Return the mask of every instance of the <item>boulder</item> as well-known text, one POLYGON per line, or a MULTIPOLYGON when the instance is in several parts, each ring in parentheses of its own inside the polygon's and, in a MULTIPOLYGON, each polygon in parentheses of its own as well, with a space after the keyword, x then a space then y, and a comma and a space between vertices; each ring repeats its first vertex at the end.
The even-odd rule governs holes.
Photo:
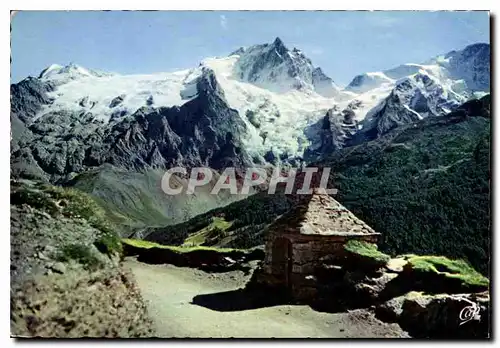
POLYGON ((383 273, 380 277, 374 278, 366 278, 364 281, 354 284, 354 288, 358 296, 364 297, 368 301, 372 302, 376 302, 386 290, 388 285, 396 278, 397 278, 399 274, 393 273, 386 272, 388 273, 383 273))
POLYGON ((63 274, 66 272, 67 268, 65 264, 61 262, 56 262, 50 265, 49 264, 49 269, 57 273, 59 273, 63 274))
POLYGON ((448 294, 475 293, 486 291, 489 287, 489 283, 488 279, 476 271, 468 264, 464 261, 460 260, 452 260, 442 256, 420 256, 410 255, 407 257, 408 263, 403 267, 403 271, 400 275, 401 284, 408 284, 411 288, 405 289, 408 291, 414 290, 434 294, 444 293, 448 294))
POLYGON ((376 314, 378 318, 384 321, 389 322, 397 322, 400 318, 403 311, 403 304, 406 296, 398 296, 387 301, 377 306, 376 307, 376 314))
POLYGON ((489 293, 469 294, 444 294, 428 295, 417 292, 411 292, 405 295, 397 297, 377 306, 376 314, 379 319, 392 322, 398 322, 403 329, 409 332, 412 337, 421 338, 489 338, 490 327, 489 308, 489 293))
POLYGON ((346 254, 343 264, 346 267, 350 269, 362 270, 368 273, 377 272, 388 263, 391 257, 379 251, 376 244, 364 242, 365 241, 349 240, 344 247, 346 254))

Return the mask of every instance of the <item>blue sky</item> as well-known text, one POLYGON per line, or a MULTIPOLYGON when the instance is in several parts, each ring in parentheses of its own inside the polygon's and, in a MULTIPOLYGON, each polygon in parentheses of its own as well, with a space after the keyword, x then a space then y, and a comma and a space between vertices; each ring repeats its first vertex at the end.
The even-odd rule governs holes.
POLYGON ((72 62, 86 67, 125 74, 162 72, 195 67, 205 57, 224 56, 241 46, 270 42, 278 35, 290 49, 294 47, 300 48, 313 62, 314 66, 319 66, 340 85, 345 85, 356 75, 364 72, 384 70, 403 63, 423 61, 433 56, 477 42, 489 42, 489 18, 487 12, 376 12, 278 11, 186 11, 154 12, 112 11, 61 12, 49 11, 25 11, 16 14, 12 21, 11 42, 12 53, 11 80, 16 82, 30 75, 35 77, 46 67, 54 63, 64 65, 72 62))

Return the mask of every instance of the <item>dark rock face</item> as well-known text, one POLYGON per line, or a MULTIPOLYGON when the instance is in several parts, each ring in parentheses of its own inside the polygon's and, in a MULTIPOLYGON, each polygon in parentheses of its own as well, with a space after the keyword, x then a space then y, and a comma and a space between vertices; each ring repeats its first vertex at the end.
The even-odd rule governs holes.
MULTIPOLYGON (((212 71, 207 68, 197 82, 198 96, 180 107, 159 108, 145 107, 131 115, 106 124, 96 120, 92 114, 64 112, 47 114, 19 131, 28 131, 33 135, 18 140, 11 156, 13 175, 29 174, 55 181, 63 179, 71 173, 78 173, 87 168, 110 163, 126 169, 140 170, 146 167, 163 168, 180 165, 190 167, 203 165, 218 169, 228 166, 242 167, 251 161, 239 141, 245 129, 245 125, 235 110, 230 109, 212 71)), ((29 120, 42 104, 50 101, 46 94, 50 89, 50 85, 41 83, 36 79, 31 79, 20 86, 14 85, 13 110, 17 110, 22 119, 29 120), (23 100, 33 101, 25 104, 23 100)), ((124 99, 120 95, 111 104, 116 106, 124 99)))
POLYGON ((145 166, 156 167, 168 167, 179 165, 190 167, 200 165, 208 165, 212 168, 217 169, 232 165, 242 166, 249 161, 248 157, 239 142, 240 136, 245 130, 245 125, 235 110, 229 108, 212 71, 207 70, 198 83, 198 97, 180 107, 151 109, 145 108, 139 110, 128 120, 115 125, 111 130, 111 134, 104 140, 104 144, 110 146, 109 162, 122 166, 131 166, 137 169, 145 166))
POLYGON ((306 134, 318 134, 319 142, 316 146, 312 146, 306 150, 304 157, 306 161, 314 161, 320 159, 325 155, 339 150, 344 147, 350 145, 350 140, 358 131, 358 122, 353 120, 356 111, 361 105, 361 101, 355 100, 348 104, 346 108, 341 110, 336 106, 330 109, 322 119, 316 124, 306 130, 306 134))
POLYGON ((109 106, 111 108, 113 108, 117 106, 122 103, 125 98, 125 95, 120 95, 112 100, 109 106))
POLYGON ((462 113, 468 116, 475 117, 473 116, 480 117, 484 117, 488 118, 491 117, 490 112, 491 98, 489 94, 480 99, 474 99, 467 102, 458 107, 456 111, 458 113, 462 113))
POLYGON ((322 141, 322 145, 319 151, 321 153, 328 152, 332 152, 337 150, 343 147, 344 143, 342 140, 345 133, 341 126, 343 115, 331 109, 327 113, 323 119, 322 130, 321 135, 322 141))
POLYGON ((43 105, 49 104, 54 100, 46 94, 53 91, 55 87, 51 82, 43 82, 35 78, 29 77, 16 84, 11 85, 10 89, 11 95, 11 114, 15 115, 23 122, 28 122, 33 118, 43 105))
POLYGON ((28 138, 23 138, 18 141, 18 150, 11 153, 12 174, 15 176, 28 174, 54 181, 74 172, 81 172, 86 166, 86 149, 94 144, 99 144, 105 133, 104 123, 94 120, 92 114, 83 114, 65 113, 51 113, 46 115, 26 127, 32 136, 28 138))
POLYGON ((405 108, 402 104, 401 98, 398 94, 393 92, 387 99, 381 110, 372 116, 376 120, 374 129, 376 132, 377 137, 386 133, 396 127, 418 121, 419 119, 418 115, 411 111, 405 108))
POLYGON ((454 51, 449 53, 445 58, 450 58, 450 70, 454 76, 464 79, 468 87, 473 90, 486 91, 490 91, 490 45, 483 43, 468 45, 465 49, 457 52, 454 51))

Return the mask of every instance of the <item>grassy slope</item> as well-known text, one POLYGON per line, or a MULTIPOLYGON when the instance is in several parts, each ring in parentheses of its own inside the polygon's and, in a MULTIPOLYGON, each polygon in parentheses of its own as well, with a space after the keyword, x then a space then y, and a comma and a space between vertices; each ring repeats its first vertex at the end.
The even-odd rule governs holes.
POLYGON ((176 252, 181 253, 188 253, 193 251, 202 250, 206 250, 222 252, 230 252, 236 250, 231 248, 218 248, 202 246, 177 246, 165 245, 153 242, 143 240, 135 239, 130 239, 122 239, 122 242, 127 245, 129 245, 136 248, 147 249, 155 248, 166 249, 176 252))
POLYGON ((207 226, 202 229, 198 232, 190 235, 189 237, 185 239, 184 244, 186 246, 194 246, 201 245, 209 243, 213 240, 223 239, 227 232, 226 232, 231 226, 233 222, 228 222, 223 218, 217 217, 213 217, 211 223, 207 226))
MULTIPOLYGON (((68 219, 74 219, 74 224, 80 224, 82 220, 98 231, 100 231, 93 243, 99 252, 110 255, 122 253, 121 245, 115 225, 107 220, 106 215, 102 208, 87 194, 79 190, 57 187, 49 184, 37 182, 25 181, 23 182, 11 182, 11 196, 10 194, 11 205, 18 206, 27 205, 45 213, 49 216, 55 219, 67 218, 68 219)), ((60 246, 59 258, 63 261, 67 262, 71 259, 84 263, 98 262, 98 258, 92 253, 88 246, 83 244, 74 243, 69 245, 60 246)), ((69 230, 65 232, 69 234, 73 232, 69 230)), ((75 236, 75 241, 79 237, 75 236)))
MULTIPOLYGON (((459 279, 463 287, 473 286, 488 287, 489 283, 488 279, 478 272, 467 262, 463 260, 455 260, 442 256, 417 255, 409 254, 402 257, 407 261, 409 270, 419 273, 429 273, 436 274, 442 277, 459 279)), ((367 260, 371 260, 380 266, 384 266, 390 261, 391 257, 384 253, 380 252, 375 244, 355 240, 351 240, 344 245, 344 249, 353 254, 357 254, 367 260)))
POLYGON ((263 230, 265 226, 273 221, 277 216, 289 210, 291 206, 291 198, 282 194, 270 195, 266 193, 258 193, 243 200, 232 203, 224 207, 214 209, 206 213, 197 216, 184 223, 160 228, 149 228, 142 230, 138 236, 150 241, 172 245, 188 244, 194 240, 196 244, 202 244, 221 247, 242 248, 250 248, 263 243, 263 230), (209 242, 203 239, 209 230, 213 230, 215 220, 221 222, 223 218, 225 222, 220 236, 209 242))
POLYGON ((27 180, 11 181, 11 334, 17 336, 32 337, 143 337, 152 335, 152 325, 132 275, 120 268, 118 260, 123 248, 114 225, 106 219, 106 214, 90 196, 80 191, 27 180))
POLYGON ((164 226, 182 222, 196 215, 204 212, 212 208, 222 206, 239 198, 228 194, 212 195, 207 192, 199 192, 195 195, 186 195, 168 196, 161 190, 161 181, 164 171, 152 169, 140 173, 124 171, 110 165, 105 165, 94 170, 77 175, 68 185, 88 193, 103 207, 109 219, 122 227, 122 236, 130 236, 131 231, 147 226, 164 226))
POLYGON ((353 149, 346 160, 333 159, 329 162, 335 166, 333 180, 339 191, 337 198, 350 210, 382 234, 380 250, 392 254, 408 253, 435 254, 467 259, 480 271, 486 274, 489 261, 490 229, 490 201, 489 137, 490 127, 489 120, 480 117, 453 124, 438 124, 408 129, 395 136, 389 144, 369 146, 370 144, 353 149))
POLYGON ((413 255, 408 258, 408 261, 412 269, 421 272, 431 272, 443 275, 447 277, 460 279, 464 285, 469 285, 488 286, 489 280, 478 272, 466 262, 462 260, 451 260, 442 256, 419 256, 413 255))

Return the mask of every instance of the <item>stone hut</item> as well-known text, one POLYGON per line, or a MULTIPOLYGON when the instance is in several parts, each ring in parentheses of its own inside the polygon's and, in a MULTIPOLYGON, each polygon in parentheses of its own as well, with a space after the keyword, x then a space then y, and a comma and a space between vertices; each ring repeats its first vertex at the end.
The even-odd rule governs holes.
POLYGON ((268 227, 267 231, 265 250, 265 257, 262 268, 256 279, 257 283, 263 283, 269 286, 284 288, 296 300, 311 298, 316 290, 314 273, 322 258, 327 256, 332 259, 345 257, 344 243, 352 239, 356 239, 376 244, 380 235, 332 197, 315 189, 314 194, 300 197, 295 207, 277 219, 268 227))

